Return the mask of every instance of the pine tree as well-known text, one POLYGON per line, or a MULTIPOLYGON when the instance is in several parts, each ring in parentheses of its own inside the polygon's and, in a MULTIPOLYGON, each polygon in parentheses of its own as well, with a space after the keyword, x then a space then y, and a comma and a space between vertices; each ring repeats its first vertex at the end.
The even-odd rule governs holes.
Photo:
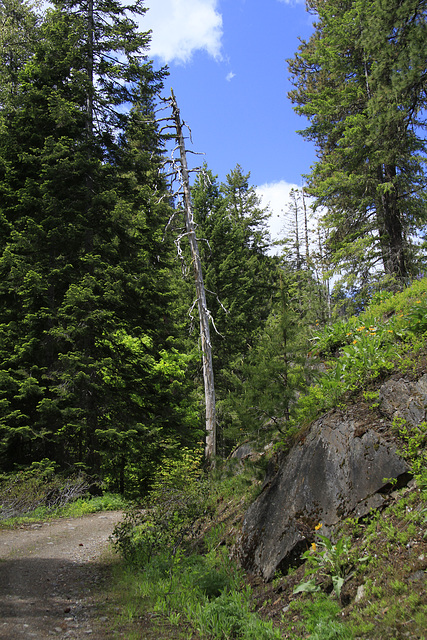
POLYGON ((24 64, 31 56, 34 49, 36 34, 37 17, 30 4, 22 0, 3 0, 0 4, 0 58, 2 62, 0 69, 0 106, 11 105, 16 98, 19 91, 18 75, 24 64))
POLYGON ((268 240, 266 229, 267 211, 262 209, 254 188, 249 183, 250 174, 244 174, 238 165, 228 176, 225 183, 219 185, 216 178, 206 167, 196 180, 193 190, 193 197, 195 217, 198 226, 197 233, 202 254, 209 309, 217 329, 211 332, 220 437, 220 448, 224 454, 228 446, 224 436, 231 418, 232 411, 228 402, 230 396, 240 385, 242 366, 259 330, 268 317, 275 283, 275 259, 267 254, 268 240))
MULTIPOLYGON (((18 75, 19 101, 12 107, 4 102, 1 115, 4 133, 0 145, 2 198, 1 213, 9 232, 0 255, 0 331, 1 335, 0 360, 1 464, 6 468, 47 457, 65 466, 78 463, 91 472, 105 477, 121 490, 135 491, 148 482, 153 469, 168 447, 197 438, 193 410, 183 391, 187 361, 174 342, 175 329, 170 314, 170 242, 161 242, 169 211, 165 204, 158 203, 166 188, 159 174, 161 140, 153 123, 153 105, 166 71, 155 71, 144 55, 149 35, 139 33, 128 13, 131 7, 91 0, 84 2, 60 2, 45 15, 34 50, 18 75)), ((144 12, 137 4, 133 9, 138 13, 144 12)))
POLYGON ((299 287, 291 268, 285 265, 280 267, 277 272, 278 286, 269 316, 264 326, 260 328, 258 335, 243 365, 244 375, 234 401, 234 410, 239 419, 235 421, 234 432, 238 426, 240 438, 244 436, 269 441, 275 433, 288 434, 293 425, 291 424, 292 410, 299 393, 306 387, 309 376, 309 371, 306 365, 308 347, 307 334, 310 324, 301 309, 299 287))
POLYGON ((309 125, 301 134, 316 145, 319 158, 309 177, 308 191, 317 197, 317 207, 326 207, 325 222, 331 230, 328 245, 337 268, 345 268, 351 275, 358 274, 363 284, 380 266, 385 273, 404 281, 415 267, 411 262, 411 236, 424 223, 425 145, 420 128, 426 127, 421 115, 425 106, 425 92, 422 86, 426 66, 419 53, 426 45, 425 4, 423 0, 389 3, 380 0, 339 2, 335 0, 320 1, 310 0, 309 7, 318 17, 313 35, 308 42, 302 43, 294 59, 288 62, 295 88, 290 94, 298 112, 309 119, 309 125))

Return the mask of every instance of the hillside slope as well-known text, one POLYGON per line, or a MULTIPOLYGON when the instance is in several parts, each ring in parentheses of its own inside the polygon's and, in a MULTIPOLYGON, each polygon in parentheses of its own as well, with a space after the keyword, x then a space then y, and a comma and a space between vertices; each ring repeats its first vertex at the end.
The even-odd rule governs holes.
MULTIPOLYGON (((240 456, 219 464, 208 475, 201 475, 198 456, 187 451, 180 462, 159 471, 158 482, 147 503, 148 509, 131 511, 116 532, 116 545, 128 562, 114 593, 121 593, 121 611, 131 612, 125 624, 120 616, 120 632, 135 638, 144 631, 147 637, 222 640, 278 640, 282 637, 297 640, 382 639, 426 638, 427 621, 427 521, 427 392, 425 388, 427 369, 427 279, 396 295, 382 294, 361 316, 339 321, 312 338, 318 359, 312 365, 324 372, 300 399, 287 434, 278 434, 266 449, 253 441, 240 450, 240 456), (235 559, 241 558, 246 516, 267 492, 296 449, 303 451, 311 437, 334 420, 351 422, 354 438, 363 442, 366 433, 372 433, 373 452, 387 443, 398 461, 384 478, 380 469, 374 469, 377 484, 364 509, 334 510, 332 523, 321 510, 305 518, 297 511, 294 518, 300 523, 299 538, 285 562, 279 554, 276 567, 264 573, 255 565, 267 545, 267 528, 274 529, 276 521, 268 507, 263 512, 257 542, 244 572, 235 559)), ((299 483, 302 499, 307 488, 302 468, 296 467, 292 492, 299 483)), ((317 448, 319 461, 329 455, 323 444, 317 448)), ((286 527, 276 532, 279 542, 286 534, 286 527)), ((276 513, 289 507, 277 500, 276 513)), ((345 453, 342 460, 343 470, 349 464, 345 453)), ((322 494, 322 480, 319 476, 318 493, 322 494)))

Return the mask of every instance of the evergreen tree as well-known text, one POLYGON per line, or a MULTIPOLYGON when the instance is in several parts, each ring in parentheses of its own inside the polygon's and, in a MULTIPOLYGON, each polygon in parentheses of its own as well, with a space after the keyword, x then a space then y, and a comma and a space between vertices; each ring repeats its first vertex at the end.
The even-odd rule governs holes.
POLYGON ((113 1, 81 2, 58 2, 42 22, 33 54, 18 73, 19 99, 13 108, 4 101, 1 114, 4 134, 0 145, 2 198, 1 215, 7 229, 0 259, 0 330, 1 336, 0 359, 1 465, 6 468, 46 457, 65 465, 78 463, 113 482, 120 490, 135 491, 149 482, 151 472, 168 447, 195 439, 193 410, 183 391, 187 363, 174 344, 174 328, 170 313, 170 243, 161 241, 169 211, 166 205, 157 204, 166 189, 159 175, 161 141, 153 122, 153 105, 165 72, 155 71, 144 55, 149 36, 139 33, 128 12, 144 13, 140 6, 125 7, 113 1), (135 106, 129 113, 128 102, 135 106))
POLYGON ((217 180, 207 168, 198 176, 193 189, 194 214, 198 227, 197 232, 203 260, 208 304, 216 329, 211 334, 214 371, 220 432, 222 436, 221 446, 224 453, 228 445, 223 438, 231 418, 229 397, 240 384, 243 363, 249 352, 259 330, 264 324, 269 314, 275 282, 275 259, 267 254, 268 242, 266 223, 269 213, 261 207, 253 185, 249 185, 250 174, 244 174, 238 165, 234 170, 229 173, 224 184, 218 184, 217 180))
POLYGON ((292 410, 299 393, 306 387, 310 374, 307 364, 308 343, 307 339, 309 323, 305 315, 308 310, 301 314, 300 291, 295 273, 285 264, 280 267, 277 274, 279 284, 272 306, 270 314, 264 326, 260 328, 258 335, 244 363, 240 386, 236 391, 233 404, 234 412, 237 417, 233 426, 234 433, 253 438, 255 433, 258 439, 271 441, 272 435, 278 431, 282 434, 287 434, 292 427, 291 421, 292 410))
POLYGON ((249 185, 250 173, 244 174, 241 166, 238 163, 235 168, 226 177, 226 182, 222 184, 220 190, 224 197, 224 202, 225 208, 228 218, 241 228, 246 246, 256 251, 265 253, 269 247, 268 222, 270 215, 268 209, 261 208, 259 199, 254 186, 249 185))
POLYGON ((34 49, 36 34, 37 17, 30 4, 22 0, 1 0, 0 5, 0 58, 2 62, 0 69, 0 106, 3 110, 6 104, 11 105, 16 97, 19 90, 18 75, 24 64, 31 56, 34 49))
POLYGON ((426 69, 421 53, 426 45, 425 0, 386 3, 382 0, 310 1, 307 6, 318 16, 314 33, 308 42, 303 41, 295 58, 288 62, 295 88, 290 94, 298 113, 307 117, 310 124, 301 134, 316 144, 319 158, 309 177, 309 192, 317 197, 317 206, 326 208, 325 222, 331 230, 328 245, 337 268, 345 268, 351 275, 358 274, 361 281, 368 281, 372 272, 381 266, 385 273, 404 281, 413 270, 411 235, 425 225, 425 206, 423 190, 425 186, 425 142, 421 131, 426 127, 423 113, 426 103, 424 80, 426 69))
POLYGON ((326 321, 329 315, 329 298, 328 285, 325 266, 322 259, 322 243, 319 244, 319 251, 313 245, 313 239, 308 227, 309 210, 303 190, 291 189, 290 194, 290 201, 284 216, 285 220, 284 237, 278 244, 282 245, 281 265, 286 272, 287 283, 297 288, 298 294, 298 307, 300 316, 304 318, 307 325, 326 321))

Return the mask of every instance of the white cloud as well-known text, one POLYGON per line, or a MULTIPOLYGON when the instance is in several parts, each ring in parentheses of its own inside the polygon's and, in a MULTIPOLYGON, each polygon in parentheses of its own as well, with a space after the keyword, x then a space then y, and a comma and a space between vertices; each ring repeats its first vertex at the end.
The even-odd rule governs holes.
POLYGON ((278 1, 288 5, 304 4, 305 4, 306 0, 280 0, 278 1))
POLYGON ((235 74, 231 71, 227 74, 226 79, 229 83, 235 76, 235 74))
POLYGON ((150 50, 150 55, 159 57, 164 63, 176 62, 185 63, 189 61, 196 50, 204 50, 215 59, 221 59, 222 16, 217 9, 218 0, 147 0, 145 5, 148 10, 141 22, 141 29, 145 31, 152 29, 152 38, 150 50))
POLYGON ((272 183, 267 183, 257 187, 256 191, 261 200, 262 207, 268 207, 272 214, 269 222, 270 232, 272 240, 283 239, 284 233, 285 214, 286 214, 290 200, 289 194, 292 189, 299 189, 298 185, 290 183, 283 180, 272 183))

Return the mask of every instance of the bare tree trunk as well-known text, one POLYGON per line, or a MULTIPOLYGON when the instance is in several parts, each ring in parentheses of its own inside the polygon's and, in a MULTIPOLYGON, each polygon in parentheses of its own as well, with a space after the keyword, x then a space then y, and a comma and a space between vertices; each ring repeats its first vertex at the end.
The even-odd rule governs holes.
POLYGON ((200 257, 195 230, 192 205, 185 145, 180 114, 173 91, 171 91, 171 103, 176 132, 176 137, 179 148, 184 200, 184 210, 186 231, 189 241, 194 271, 196 291, 200 324, 200 330, 203 364, 203 371, 205 395, 206 417, 206 437, 205 456, 208 461, 216 454, 216 417, 214 381, 209 323, 209 313, 207 308, 205 291, 200 257))
POLYGON ((301 269, 301 253, 300 249, 299 226, 299 221, 298 217, 299 211, 298 196, 298 192, 292 189, 290 193, 292 204, 294 210, 295 226, 295 237, 296 259, 296 265, 298 273, 301 269))
POLYGON ((306 262, 307 267, 307 269, 310 262, 309 236, 308 229, 308 219, 307 208, 306 204, 304 187, 302 187, 301 191, 304 215, 305 235, 306 262))
POLYGON ((326 301, 328 320, 331 320, 332 316, 331 303, 330 289, 330 285, 329 278, 325 278, 326 269, 325 264, 322 246, 322 239, 320 234, 319 221, 317 224, 318 245, 319 249, 320 266, 322 278, 321 283, 317 275, 317 281, 320 286, 319 291, 323 289, 324 294, 326 301))
POLYGON ((88 87, 86 99, 86 125, 87 137, 89 145, 92 145, 93 127, 93 102, 94 80, 94 63, 93 59, 94 53, 94 11, 93 0, 89 0, 87 10, 87 43, 88 47, 86 65, 87 63, 87 71, 88 87))

